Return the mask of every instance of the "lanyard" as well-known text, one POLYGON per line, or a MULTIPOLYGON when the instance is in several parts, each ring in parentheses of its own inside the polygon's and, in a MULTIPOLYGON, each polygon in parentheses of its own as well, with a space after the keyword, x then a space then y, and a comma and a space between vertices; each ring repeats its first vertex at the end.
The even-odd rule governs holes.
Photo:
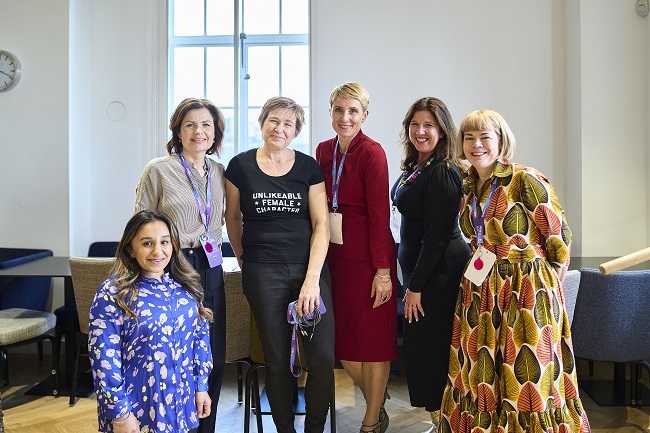
POLYGON ((203 223, 206 228, 206 231, 209 230, 209 224, 211 212, 212 184, 212 179, 210 175, 209 163, 207 166, 207 175, 206 198, 206 204, 204 208, 201 198, 197 189, 193 182, 191 172, 188 164, 183 156, 181 151, 179 155, 180 160, 192 187, 194 195, 203 223))
POLYGON ((491 184, 487 199, 483 208, 483 213, 482 211, 480 219, 477 214, 477 198, 474 194, 474 198, 472 202, 472 218, 477 234, 477 241, 480 246, 483 242, 483 237, 485 221, 485 213, 490 203, 498 181, 498 177, 495 177, 491 184))
POLYGON ((340 180, 344 163, 349 147, 343 154, 338 171, 336 169, 337 159, 338 139, 335 144, 333 152, 332 179, 332 208, 335 213, 338 207, 338 193, 340 184, 340 180))

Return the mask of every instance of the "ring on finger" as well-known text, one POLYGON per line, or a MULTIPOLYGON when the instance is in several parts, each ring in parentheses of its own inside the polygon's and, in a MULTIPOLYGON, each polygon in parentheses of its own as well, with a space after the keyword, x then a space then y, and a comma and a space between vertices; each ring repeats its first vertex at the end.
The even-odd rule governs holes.
POLYGON ((387 300, 387 296, 385 295, 381 297, 382 302, 383 301, 386 301, 387 300))

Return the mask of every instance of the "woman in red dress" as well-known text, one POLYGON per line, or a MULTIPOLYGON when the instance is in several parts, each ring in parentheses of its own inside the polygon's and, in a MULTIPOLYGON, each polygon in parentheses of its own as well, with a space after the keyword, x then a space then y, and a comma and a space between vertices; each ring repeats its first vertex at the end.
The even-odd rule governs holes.
POLYGON ((316 157, 324 173, 330 211, 330 244, 327 259, 332 279, 333 306, 336 326, 335 357, 340 360, 345 370, 360 388, 365 398, 367 407, 360 432, 384 433, 388 426, 388 418, 383 404, 387 395, 386 388, 390 371, 390 361, 397 357, 397 311, 395 291, 397 278, 395 245, 390 231, 388 167, 385 153, 380 144, 363 134, 360 127, 368 115, 369 96, 367 90, 357 83, 347 83, 334 88, 329 98, 332 127, 338 136, 317 145, 316 157))

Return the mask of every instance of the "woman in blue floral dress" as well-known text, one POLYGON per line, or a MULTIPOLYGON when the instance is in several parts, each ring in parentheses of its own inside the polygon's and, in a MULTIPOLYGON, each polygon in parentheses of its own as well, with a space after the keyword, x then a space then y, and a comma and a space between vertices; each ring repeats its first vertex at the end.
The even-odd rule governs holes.
POLYGON ((178 230, 166 215, 157 211, 142 211, 135 214, 127 224, 116 253, 116 262, 109 278, 100 285, 90 310, 89 353, 98 403, 99 432, 129 433, 136 432, 159 433, 166 432, 183 433, 197 427, 200 419, 209 415, 211 401, 208 395, 208 378, 213 366, 209 340, 209 323, 212 319, 212 312, 202 306, 203 293, 199 276, 179 252, 178 230))

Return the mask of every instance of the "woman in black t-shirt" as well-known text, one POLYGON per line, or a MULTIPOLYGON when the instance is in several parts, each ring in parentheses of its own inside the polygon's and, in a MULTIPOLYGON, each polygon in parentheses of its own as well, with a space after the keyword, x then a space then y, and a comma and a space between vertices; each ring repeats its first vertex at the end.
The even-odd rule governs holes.
MULTIPOLYGON (((315 308, 331 310, 331 292, 329 271, 325 262, 329 241, 328 212, 323 174, 317 162, 309 156, 288 148, 292 140, 300 131, 304 122, 304 110, 290 98, 275 97, 266 102, 259 117, 264 146, 240 153, 231 160, 226 171, 226 222, 229 239, 241 267, 243 288, 258 326, 266 367, 265 384, 274 422, 279 433, 294 433, 292 372, 290 368, 290 358, 292 347, 291 327, 287 321, 287 305, 297 300, 296 310, 300 317, 305 313, 313 313, 315 308)), ((323 432, 333 386, 334 342, 334 326, 333 313, 322 314, 317 326, 306 328, 309 338, 303 339, 308 371, 305 393, 307 411, 304 432, 309 433, 323 432)))

